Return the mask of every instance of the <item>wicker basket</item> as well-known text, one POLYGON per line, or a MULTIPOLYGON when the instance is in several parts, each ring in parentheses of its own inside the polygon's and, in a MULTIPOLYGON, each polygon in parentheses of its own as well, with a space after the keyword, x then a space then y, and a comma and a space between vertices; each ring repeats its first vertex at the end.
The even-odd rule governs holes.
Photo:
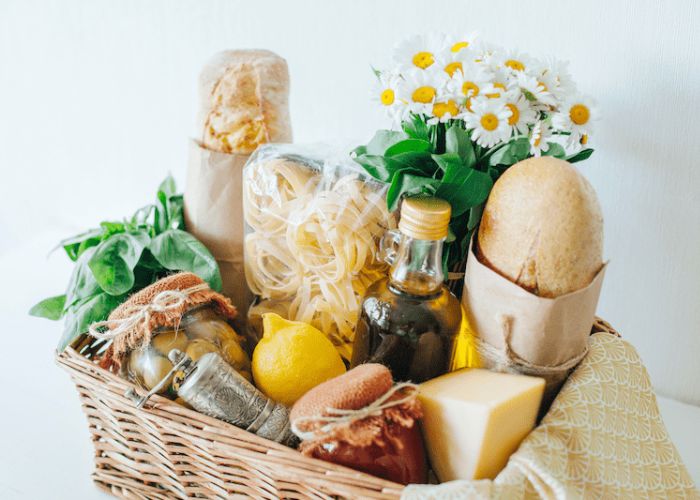
MULTIPOLYGON (((306 457, 294 450, 264 439, 231 425, 187 409, 159 396, 154 396, 145 409, 138 409, 123 394, 134 385, 97 366, 95 359, 106 345, 84 335, 57 357, 57 362, 68 371, 77 387, 89 425, 95 449, 95 467, 93 479, 99 487, 119 497, 161 499, 177 497, 224 498, 239 496, 259 498, 360 498, 393 499, 400 496, 403 486, 327 462, 306 457)), ((602 320, 597 320, 592 332, 604 331, 616 334, 613 328, 602 320)))

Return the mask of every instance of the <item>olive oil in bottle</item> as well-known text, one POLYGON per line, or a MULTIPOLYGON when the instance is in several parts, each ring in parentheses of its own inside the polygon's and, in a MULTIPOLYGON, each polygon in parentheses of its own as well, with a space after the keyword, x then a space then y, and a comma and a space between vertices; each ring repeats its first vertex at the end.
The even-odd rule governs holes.
POLYGON ((352 366, 367 362, 382 363, 390 369, 395 380, 421 382, 445 373, 451 368, 456 368, 453 360, 457 338, 463 325, 463 313, 459 300, 443 285, 442 257, 443 243, 447 236, 451 210, 449 202, 433 197, 419 196, 403 200, 398 231, 388 231, 381 242, 381 252, 391 267, 389 276, 374 283, 367 291, 362 303, 354 340, 352 366))

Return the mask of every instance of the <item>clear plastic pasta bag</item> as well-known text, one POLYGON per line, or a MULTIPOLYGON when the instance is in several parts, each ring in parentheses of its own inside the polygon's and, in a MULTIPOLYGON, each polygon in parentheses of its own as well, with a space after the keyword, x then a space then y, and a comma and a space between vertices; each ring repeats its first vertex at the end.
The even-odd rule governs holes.
POLYGON ((248 313, 252 334, 258 339, 261 334, 261 316, 266 312, 274 312, 288 319, 310 323, 328 336, 344 359, 349 360, 360 303, 366 290, 372 283, 386 274, 387 266, 378 256, 378 242, 386 230, 395 228, 395 220, 386 207, 386 187, 371 180, 347 155, 319 146, 273 144, 259 147, 243 169, 243 201, 246 230, 244 245, 245 274, 248 286, 256 297, 248 313))

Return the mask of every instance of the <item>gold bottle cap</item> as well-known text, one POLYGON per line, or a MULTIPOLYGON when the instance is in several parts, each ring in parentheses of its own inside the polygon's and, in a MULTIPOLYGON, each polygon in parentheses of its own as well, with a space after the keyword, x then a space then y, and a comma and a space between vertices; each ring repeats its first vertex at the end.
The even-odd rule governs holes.
POLYGON ((399 225, 399 231, 409 237, 422 240, 439 240, 447 237, 451 213, 451 205, 446 201, 438 198, 420 195, 415 197, 405 198, 402 204, 401 209, 399 225))

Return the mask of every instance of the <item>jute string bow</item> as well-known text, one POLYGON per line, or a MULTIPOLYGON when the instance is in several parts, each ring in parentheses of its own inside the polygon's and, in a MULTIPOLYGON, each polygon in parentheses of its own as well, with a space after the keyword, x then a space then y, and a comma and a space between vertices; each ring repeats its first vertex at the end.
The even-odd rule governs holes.
POLYGON ((165 290, 157 294, 150 303, 130 306, 125 310, 126 318, 107 320, 92 323, 89 328, 90 335, 101 340, 111 340, 130 331, 138 330, 143 326, 149 324, 152 314, 176 310, 182 307, 191 294, 209 289, 208 284, 201 284, 182 290, 165 290))
POLYGON ((350 409, 326 408, 325 415, 314 415, 295 419, 291 424, 292 431, 302 440, 322 439, 331 434, 341 427, 345 427, 368 417, 380 416, 384 410, 410 402, 415 399, 418 389, 418 385, 408 382, 397 384, 384 394, 373 402, 362 408, 354 410, 350 409), (303 431, 299 428, 308 424, 323 424, 313 431, 303 431), (391 400, 394 396, 404 389, 408 389, 403 397, 391 400))

